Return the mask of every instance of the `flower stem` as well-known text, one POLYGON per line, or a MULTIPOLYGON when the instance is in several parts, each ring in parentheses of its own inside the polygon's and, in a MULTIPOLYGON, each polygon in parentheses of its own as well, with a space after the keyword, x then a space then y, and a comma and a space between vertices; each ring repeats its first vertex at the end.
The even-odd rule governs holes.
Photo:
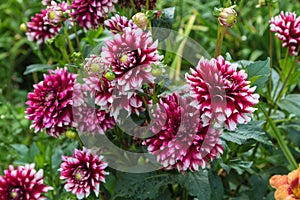
POLYGON ((67 31, 67 28, 64 24, 63 28, 65 36, 67 40, 67 42, 69 49, 70 53, 72 54, 74 51, 72 44, 70 40, 69 35, 67 31))
POLYGON ((218 24, 218 30, 217 37, 216 48, 214 53, 214 57, 216 57, 221 54, 223 39, 225 31, 225 27, 220 24, 218 24))
POLYGON ((259 103, 258 106, 265 116, 267 120, 267 123, 269 123, 271 128, 273 131, 275 137, 278 143, 286 158, 290 164, 293 168, 297 168, 297 163, 295 159, 289 149, 280 131, 276 126, 272 119, 271 119, 267 113, 262 107, 259 103))

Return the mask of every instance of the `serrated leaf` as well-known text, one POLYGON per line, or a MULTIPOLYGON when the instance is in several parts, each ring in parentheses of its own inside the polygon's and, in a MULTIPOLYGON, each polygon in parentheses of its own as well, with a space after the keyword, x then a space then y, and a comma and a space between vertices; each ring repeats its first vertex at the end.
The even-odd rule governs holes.
POLYGON ((266 134, 262 128, 261 127, 261 122, 257 121, 253 121, 247 124, 239 125, 238 126, 236 131, 224 131, 224 132, 221 136, 221 138, 227 141, 229 141, 240 145, 246 143, 247 141, 252 139, 258 142, 269 145, 272 145, 271 141, 268 138, 266 134))
POLYGON ((196 197, 199 199, 207 199, 208 196, 209 198, 211 194, 211 190, 208 177, 208 172, 206 171, 202 171, 198 172, 187 173, 184 175, 182 175, 180 181, 182 186, 185 187, 189 195, 196 197))
POLYGON ((265 82, 269 79, 270 73, 270 58, 267 58, 267 59, 263 61, 259 61, 253 62, 250 64, 246 66, 248 73, 248 80, 250 80, 252 85, 254 85, 258 88, 255 89, 258 91, 264 87, 265 82))
POLYGON ((53 67, 52 65, 40 64, 34 64, 27 66, 26 69, 23 74, 26 75, 34 72, 41 71, 48 69, 52 69, 53 67))
POLYGON ((300 116, 300 94, 292 94, 288 95, 280 101, 278 102, 278 106, 282 109, 287 111, 292 114, 294 114, 298 116, 300 116))

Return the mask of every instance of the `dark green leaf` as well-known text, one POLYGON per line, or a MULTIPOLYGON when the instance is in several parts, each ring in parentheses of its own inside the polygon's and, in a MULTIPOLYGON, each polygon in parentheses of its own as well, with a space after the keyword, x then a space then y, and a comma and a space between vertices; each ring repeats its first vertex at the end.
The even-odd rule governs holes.
POLYGON ((292 94, 288 95, 279 102, 278 101, 278 106, 282 109, 287 111, 292 114, 294 114, 298 116, 300 116, 300 94, 292 94))
POLYGON ((54 66, 43 64, 34 64, 27 66, 25 72, 22 74, 26 75, 34 72, 41 71, 48 69, 52 69, 53 67, 54 66))
POLYGON ((258 121, 252 121, 247 124, 239 125, 236 131, 224 131, 224 132, 221 136, 221 138, 227 141, 229 141, 240 145, 246 143, 248 140, 252 140, 251 139, 261 143, 270 145, 272 144, 270 140, 268 138, 266 134, 261 127, 261 125, 262 123, 258 121))
POLYGON ((180 180, 182 186, 186 188, 189 195, 196 197, 199 199, 207 199, 208 196, 209 198, 211 194, 211 190, 208 177, 208 172, 206 171, 202 171, 198 172, 186 173, 185 175, 181 175, 179 180, 180 180))
POLYGON ((218 200, 223 199, 224 191, 224 187, 221 178, 214 171, 210 170, 208 176, 209 174, 209 179, 210 187, 212 192, 211 193, 211 200, 218 200))
POLYGON ((250 64, 246 66, 246 67, 248 71, 248 80, 250 80, 252 85, 258 86, 256 90, 258 91, 264 87, 265 82, 269 79, 270 73, 270 58, 266 58, 268 59, 264 61, 257 61, 250 64))

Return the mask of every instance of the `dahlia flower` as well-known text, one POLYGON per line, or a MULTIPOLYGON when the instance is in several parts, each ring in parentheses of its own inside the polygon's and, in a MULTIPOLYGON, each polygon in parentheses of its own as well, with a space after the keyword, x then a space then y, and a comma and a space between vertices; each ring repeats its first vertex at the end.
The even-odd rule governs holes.
POLYGON ((300 186, 299 182, 300 168, 300 164, 296 170, 294 170, 287 175, 275 175, 271 177, 269 181, 271 186, 276 190, 274 194, 274 196, 275 200, 284 200, 282 199, 296 200, 300 199, 300 189, 299 191, 300 186))
POLYGON ((104 22, 105 26, 114 34, 123 33, 125 28, 129 27, 130 29, 134 29, 138 28, 136 24, 131 20, 128 20, 125 16, 121 16, 117 14, 116 15, 112 17, 104 22))
POLYGON ((38 45, 39 44, 45 43, 45 41, 51 38, 52 38, 58 34, 61 28, 61 25, 57 25, 55 26, 46 22, 45 20, 47 17, 47 10, 42 10, 41 13, 38 13, 34 16, 36 17, 31 17, 31 22, 27 22, 27 31, 26 33, 28 40, 32 41, 36 41, 38 45))
POLYGON ((139 90, 144 83, 152 83, 154 79, 151 73, 151 63, 159 61, 162 57, 158 55, 157 46, 157 42, 153 42, 152 37, 150 32, 145 32, 141 29, 131 29, 127 28, 124 30, 124 34, 116 34, 113 40, 106 41, 106 46, 102 48, 101 56, 107 64, 107 65, 111 66, 113 71, 116 75, 118 88, 121 92, 138 89, 139 90), (120 77, 124 76, 123 79, 120 77))
POLYGON ((108 67, 105 64, 102 58, 93 54, 89 56, 90 57, 85 59, 86 63, 84 66, 84 68, 87 72, 89 76, 95 76, 99 77, 105 72, 108 67))
POLYGON ((121 7, 133 8, 132 7, 134 6, 135 9, 139 11, 141 11, 143 7, 144 8, 145 8, 149 10, 153 10, 156 6, 156 0, 138 0, 133 0, 133 3, 134 5, 131 4, 131 1, 127 0, 119 0, 118 3, 121 7), (147 1, 148 1, 148 8, 147 5, 147 1))
POLYGON ((34 91, 29 93, 28 94, 28 101, 25 103, 30 106, 26 110, 27 118, 33 121, 31 127, 35 129, 35 132, 39 132, 44 128, 46 128, 46 133, 52 136, 57 137, 66 131, 66 128, 71 126, 73 121, 72 112, 72 99, 74 82, 76 78, 76 74, 69 73, 67 68, 62 69, 56 69, 52 74, 49 70, 49 75, 44 75, 44 80, 39 83, 34 85, 34 91))
POLYGON ((64 17, 64 12, 68 12, 69 11, 69 7, 68 4, 63 2, 63 3, 58 4, 54 1, 51 1, 51 3, 46 9, 47 12, 44 18, 45 24, 54 25, 52 26, 57 26, 66 19, 64 17))
POLYGON ((105 134, 106 131, 114 127, 115 121, 110 115, 107 111, 95 107, 94 97, 91 93, 89 87, 84 84, 77 83, 74 87, 73 104, 73 127, 77 128, 81 133, 86 134, 105 134))
POLYGON ((87 89, 86 90, 91 92, 91 95, 93 95, 95 99, 95 104, 101 108, 101 110, 108 110, 111 105, 113 101, 113 93, 115 89, 114 85, 114 81, 108 81, 103 75, 101 79, 96 77, 89 77, 84 79, 84 83, 87 87, 87 89))
POLYGON ((10 165, 8 170, 4 170, 4 176, 0 176, 0 200, 45 200, 48 199, 41 194, 45 193, 54 188, 47 186, 43 183, 43 171, 41 168, 37 173, 34 168, 35 164, 27 164, 24 166, 18 166, 17 169, 14 169, 14 166, 10 165))
POLYGON ((102 161, 103 157, 92 154, 91 150, 87 149, 83 146, 83 150, 74 149, 73 156, 62 156, 62 163, 59 170, 61 172, 60 179, 67 179, 64 187, 67 191, 72 191, 72 193, 76 195, 78 199, 87 198, 93 191, 98 198, 100 187, 100 182, 105 182, 105 176, 109 173, 104 171, 108 164, 102 161))
POLYGON ((159 101, 157 108, 153 114, 153 124, 150 129, 153 134, 153 136, 145 140, 142 144, 147 145, 147 150, 156 156, 157 162, 162 164, 163 168, 168 170, 175 169, 179 171, 185 171, 189 170, 198 172, 199 168, 205 168, 208 164, 208 162, 213 160, 219 153, 223 153, 223 149, 221 145, 219 137, 221 132, 208 126, 205 127, 201 124, 198 106, 193 104, 193 99, 189 97, 183 98, 180 94, 174 93, 166 97, 162 97, 159 101))
POLYGON ((300 43, 300 16, 297 17, 295 13, 287 12, 286 13, 282 12, 281 11, 280 15, 271 18, 270 23, 270 30, 275 33, 275 34, 283 43, 282 42, 282 47, 288 47, 290 55, 292 55, 297 56, 298 54, 300 43))
POLYGON ((191 68, 191 74, 186 74, 186 78, 190 85, 193 94, 197 99, 200 106, 201 118, 204 125, 212 123, 217 127, 225 126, 229 130, 235 130, 237 124, 245 124, 250 121, 253 113, 256 109, 252 107, 259 102, 259 95, 254 92, 257 87, 250 87, 250 83, 247 79, 247 73, 243 70, 238 71, 236 67, 229 62, 224 60, 224 59, 221 55, 215 59, 207 60, 202 58, 199 62, 195 70, 191 68))
POLYGON ((108 15, 109 12, 114 12, 114 4, 117 3, 117 0, 73 0, 71 8, 72 6, 73 11, 71 14, 80 27, 82 27, 84 30, 95 29, 99 28, 100 25, 103 25, 104 20, 108 15))
POLYGON ((110 115, 114 117, 115 120, 119 122, 121 121, 120 117, 128 117, 132 114, 135 114, 139 116, 141 112, 146 111, 146 107, 144 103, 144 100, 148 106, 151 107, 152 105, 152 101, 145 96, 143 97, 139 96, 137 93, 133 93, 129 96, 126 94, 118 93, 120 94, 115 94, 113 97, 113 101, 110 107, 109 108, 110 115), (126 113, 125 114, 125 115, 122 114, 126 113))

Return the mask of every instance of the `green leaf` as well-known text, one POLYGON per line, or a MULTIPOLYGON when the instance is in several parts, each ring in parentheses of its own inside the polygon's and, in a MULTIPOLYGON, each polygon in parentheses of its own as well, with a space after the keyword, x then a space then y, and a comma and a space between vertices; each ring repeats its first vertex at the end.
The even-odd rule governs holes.
POLYGON ((248 80, 250 80, 252 85, 257 86, 256 90, 258 91, 264 87, 265 82, 269 79, 270 73, 270 58, 268 58, 264 61, 257 61, 250 64, 246 66, 248 73, 248 80))
POLYGON ((261 143, 265 144, 272 145, 271 141, 268 138, 266 134, 262 128, 261 129, 262 122, 258 121, 252 121, 247 124, 239 125, 236 131, 224 131, 224 132, 221 136, 222 139, 235 143, 239 145, 245 144, 248 140, 254 140, 261 143))
POLYGON ((211 193, 211 200, 216 200, 223 199, 224 191, 224 187, 221 179, 220 176, 217 175, 217 173, 211 170, 210 169, 208 176, 209 174, 209 179, 210 187, 212 192, 211 193))
POLYGON ((185 187, 189 195, 196 197, 199 199, 207 199, 208 196, 209 198, 211 194, 211 190, 208 177, 208 172, 206 171, 202 171, 198 172, 187 173, 184 175, 180 176, 181 178, 179 179, 181 183, 182 186, 185 187))
POLYGON ((296 116, 300 116, 300 94, 292 94, 288 95, 280 101, 278 102, 278 106, 282 109, 287 111, 291 114, 295 114, 296 116))
POLYGON ((22 74, 27 75, 34 72, 41 71, 48 69, 52 69, 53 67, 54 66, 43 64, 34 64, 27 66, 25 72, 22 74))
POLYGON ((17 151, 19 155, 24 156, 26 155, 28 151, 28 147, 26 145, 20 144, 11 144, 12 147, 17 151))

